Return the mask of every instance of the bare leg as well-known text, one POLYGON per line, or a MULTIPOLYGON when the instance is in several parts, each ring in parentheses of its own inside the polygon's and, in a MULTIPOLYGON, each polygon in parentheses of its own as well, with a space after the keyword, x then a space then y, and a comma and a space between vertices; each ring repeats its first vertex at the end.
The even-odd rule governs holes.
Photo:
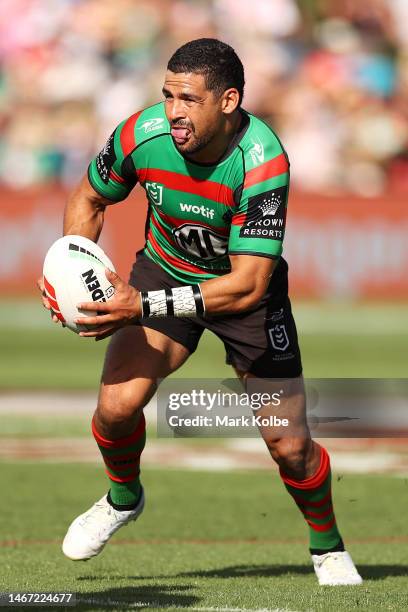
POLYGON ((272 403, 260 409, 257 414, 264 417, 276 415, 289 419, 289 428, 268 426, 260 427, 260 432, 274 461, 279 465, 280 475, 288 491, 301 511, 309 527, 310 547, 312 554, 318 555, 330 552, 344 552, 344 546, 336 522, 332 505, 330 460, 326 450, 312 440, 306 418, 306 403, 304 385, 302 377, 277 382, 257 380, 249 373, 237 372, 241 379, 246 383, 247 391, 254 385, 254 390, 269 388, 269 395, 282 387, 283 392, 280 396, 280 405, 276 408, 272 403))
POLYGON ((110 439, 120 438, 130 434, 136 427, 142 410, 153 396, 157 388, 157 379, 165 377, 177 369, 185 362, 189 355, 188 349, 158 331, 138 326, 123 328, 114 335, 107 350, 100 389, 97 408, 94 417, 94 423, 101 435, 110 439))
POLYGON ((178 368, 190 355, 186 349, 163 334, 152 329, 136 326, 122 329, 115 334, 110 343, 106 356, 98 402, 93 421, 93 433, 103 457, 111 485, 109 493, 97 502, 87 511, 75 519, 68 530, 63 543, 63 553, 72 560, 86 560, 100 553, 113 534, 124 525, 138 518, 144 508, 144 493, 139 478, 140 455, 145 445, 145 424, 143 408, 155 393, 158 378, 162 378, 178 368))
MULTIPOLYGON (((260 428, 260 432, 273 459, 286 474, 298 480, 303 480, 313 475, 317 470, 320 459, 320 448, 311 438, 306 419, 306 403, 303 377, 286 381, 284 383, 286 393, 282 396, 278 414, 289 419, 289 431, 281 436, 274 428, 268 427, 260 428)), ((277 413, 275 408, 267 406, 257 412, 261 417, 277 413)), ((238 376, 245 382, 256 378, 251 374, 236 370, 238 376)))

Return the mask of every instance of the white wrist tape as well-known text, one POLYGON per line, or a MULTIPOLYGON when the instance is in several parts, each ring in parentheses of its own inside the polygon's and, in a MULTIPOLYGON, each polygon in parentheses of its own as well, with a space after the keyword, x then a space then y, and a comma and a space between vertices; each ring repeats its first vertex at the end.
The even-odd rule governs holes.
POLYGON ((165 290, 159 290, 155 291, 150 291, 147 293, 149 301, 149 317, 163 317, 167 316, 167 305, 166 294, 165 290))
POLYGON ((193 317, 204 314, 205 309, 203 299, 199 285, 185 286, 169 289, 144 292, 140 292, 142 311, 142 318, 174 316, 179 317, 193 317))
POLYGON ((183 316, 187 317, 192 316, 196 316, 197 312, 196 303, 192 286, 187 286, 185 287, 179 287, 172 289, 173 302, 174 312, 174 316, 183 316))

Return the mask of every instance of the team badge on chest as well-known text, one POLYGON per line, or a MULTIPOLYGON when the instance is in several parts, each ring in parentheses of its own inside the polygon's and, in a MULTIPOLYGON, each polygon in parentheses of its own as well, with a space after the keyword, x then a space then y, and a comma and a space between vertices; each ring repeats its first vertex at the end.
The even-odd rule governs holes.
POLYGON ((155 182, 146 182, 145 187, 146 193, 151 203, 161 207, 163 199, 163 185, 155 182))

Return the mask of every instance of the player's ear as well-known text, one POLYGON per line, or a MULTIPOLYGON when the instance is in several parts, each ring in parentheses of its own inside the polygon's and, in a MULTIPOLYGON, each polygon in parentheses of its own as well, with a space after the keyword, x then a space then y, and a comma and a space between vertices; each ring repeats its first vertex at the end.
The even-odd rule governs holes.
POLYGON ((239 98, 240 98, 238 90, 235 88, 229 88, 223 93, 221 103, 221 107, 224 114, 230 114, 235 111, 239 104, 239 98))

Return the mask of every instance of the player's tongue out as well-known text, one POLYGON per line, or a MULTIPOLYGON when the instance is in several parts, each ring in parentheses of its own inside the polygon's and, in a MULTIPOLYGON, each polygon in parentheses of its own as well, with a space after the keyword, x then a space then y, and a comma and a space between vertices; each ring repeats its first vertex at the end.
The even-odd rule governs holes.
POLYGON ((188 135, 189 137, 190 130, 184 127, 174 126, 171 130, 171 134, 175 140, 178 144, 182 144, 186 142, 188 139, 188 135))

